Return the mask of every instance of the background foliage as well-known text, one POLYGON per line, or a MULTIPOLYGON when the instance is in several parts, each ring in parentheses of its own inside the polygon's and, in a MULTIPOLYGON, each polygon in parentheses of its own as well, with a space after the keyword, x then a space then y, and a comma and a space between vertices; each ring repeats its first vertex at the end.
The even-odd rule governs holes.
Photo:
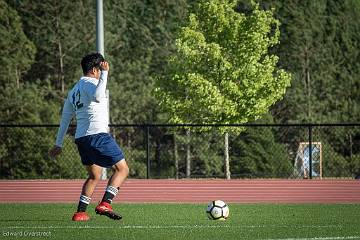
MULTIPOLYGON (((284 2, 280 0, 258 0, 260 9, 273 10, 275 19, 280 21, 280 44, 269 48, 270 53, 279 56, 277 67, 291 73, 291 84, 282 100, 276 103, 260 121, 268 123, 319 123, 360 122, 359 94, 360 84, 359 72, 360 22, 360 2, 355 0, 338 1, 334 0, 293 0, 284 2)), ((0 56, 3 70, 0 76, 0 124, 58 124, 62 103, 68 89, 81 76, 80 61, 84 54, 95 51, 95 2, 90 0, 66 1, 0 0, 0 56)), ((169 116, 159 108, 158 102, 152 93, 155 87, 155 77, 163 74, 169 58, 175 53, 176 39, 182 26, 186 25, 190 13, 198 4, 199 0, 124 1, 106 0, 104 5, 105 19, 105 57, 110 61, 111 69, 109 81, 111 112, 111 123, 166 123, 169 116)), ((239 169, 239 174, 247 175, 253 168, 279 177, 274 165, 286 171, 293 163, 293 158, 287 158, 292 150, 283 143, 306 141, 299 129, 272 129, 268 131, 250 130, 242 135, 246 140, 240 140, 239 136, 230 136, 232 165, 239 169), (271 155, 271 148, 279 149, 280 156, 271 155)), ((54 142, 55 134, 54 130, 28 130, 24 132, 13 131, 1 132, 2 140, 0 147, 1 165, 1 177, 23 178, 38 175, 44 177, 52 176, 79 177, 79 172, 68 174, 52 172, 48 167, 47 150, 54 142), (30 142, 24 143, 25 136, 31 138, 30 142), (11 161, 15 156, 22 162, 11 161), (32 170, 35 166, 42 171, 32 170), (6 135, 12 138, 2 138, 6 135)), ((323 160, 329 172, 340 169, 352 169, 354 175, 360 171, 360 133, 357 127, 350 132, 345 128, 335 131, 323 128, 320 133, 323 144, 330 153, 323 160), (339 156, 337 160, 329 155, 339 156)), ((132 128, 111 130, 130 157, 134 177, 144 170, 143 135, 142 131, 132 128)), ((221 143, 218 150, 212 143, 217 137, 215 133, 204 139, 194 139, 194 144, 202 148, 191 148, 191 157, 200 159, 197 165, 192 167, 193 173, 208 172, 220 173, 222 169, 221 159, 205 157, 204 152, 222 152, 221 143)), ((153 154, 154 161, 165 168, 163 176, 171 174, 173 148, 169 147, 168 154, 153 154)), ((160 148, 169 138, 162 136, 173 135, 165 129, 158 128, 151 133, 155 146, 160 148)), ((235 7, 236 11, 247 15, 251 10, 250 0, 239 0, 235 7)), ((180 143, 179 150, 180 168, 184 168, 184 154, 180 143)), ((75 151, 65 159, 74 159, 75 165, 78 157, 75 151)), ((75 150, 70 136, 67 148, 75 150)), ((58 167, 65 168, 66 163, 60 161, 58 167)))

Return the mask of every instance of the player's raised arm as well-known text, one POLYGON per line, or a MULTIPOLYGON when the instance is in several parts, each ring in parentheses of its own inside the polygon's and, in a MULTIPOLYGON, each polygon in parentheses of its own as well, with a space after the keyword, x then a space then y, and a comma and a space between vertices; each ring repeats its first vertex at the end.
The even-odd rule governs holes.
POLYGON ((105 61, 100 63, 101 74, 99 80, 96 90, 94 94, 94 98, 96 102, 100 102, 101 98, 105 97, 106 96, 106 92, 107 80, 109 68, 109 63, 105 61))

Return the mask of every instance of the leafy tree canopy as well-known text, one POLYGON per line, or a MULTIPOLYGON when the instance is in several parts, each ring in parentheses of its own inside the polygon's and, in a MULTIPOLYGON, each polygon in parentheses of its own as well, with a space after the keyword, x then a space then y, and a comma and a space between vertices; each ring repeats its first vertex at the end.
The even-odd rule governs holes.
POLYGON ((188 24, 182 28, 176 40, 176 53, 170 58, 167 71, 164 75, 158 78, 156 93, 159 98, 162 109, 169 113, 170 121, 176 123, 243 123, 255 120, 267 112, 269 107, 282 97, 290 83, 290 75, 283 70, 276 67, 278 60, 277 56, 269 54, 269 49, 278 43, 279 35, 279 21, 274 18, 271 11, 260 10, 257 4, 252 4, 252 11, 248 14, 240 13, 235 10, 235 1, 214 0, 216 1, 201 1, 194 12, 190 14, 188 24))

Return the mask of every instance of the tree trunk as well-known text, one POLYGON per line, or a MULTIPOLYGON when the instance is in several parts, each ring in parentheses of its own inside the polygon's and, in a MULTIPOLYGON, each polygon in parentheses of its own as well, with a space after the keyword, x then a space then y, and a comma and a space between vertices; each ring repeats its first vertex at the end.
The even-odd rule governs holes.
POLYGON ((17 89, 21 88, 20 87, 20 74, 18 69, 16 67, 15 71, 16 85, 17 89))
POLYGON ((311 120, 312 115, 311 112, 311 88, 310 79, 311 81, 310 76, 310 71, 308 68, 306 72, 307 86, 307 91, 308 91, 307 95, 308 99, 307 98, 308 102, 308 118, 310 122, 311 120))
POLYGON ((191 159, 190 144, 190 140, 191 134, 190 129, 187 129, 186 132, 187 139, 186 148, 186 177, 189 178, 190 178, 191 174, 191 159))
MULTIPOLYGON (((59 85, 62 93, 66 92, 65 91, 64 76, 64 66, 63 59, 64 55, 62 51, 62 47, 60 33, 60 9, 59 11, 60 6, 59 5, 57 6, 56 19, 56 27, 57 41, 58 49, 59 63, 58 82, 59 85)), ((60 3, 56 3, 58 4, 60 3)))
POLYGON ((303 68, 304 88, 305 86, 307 105, 307 115, 308 121, 311 121, 311 87, 310 68, 310 60, 308 55, 309 50, 307 46, 305 49, 305 56, 303 68))
POLYGON ((64 69, 63 56, 62 47, 60 39, 58 39, 58 43, 59 59, 59 65, 58 80, 62 94, 63 93, 65 92, 64 75, 64 69))
POLYGON ((230 171, 229 156, 229 134, 227 133, 225 133, 224 144, 224 161, 225 175, 226 179, 230 179, 231 175, 230 171))
POLYGON ((58 43, 60 59, 59 60, 60 67, 59 72, 59 80, 61 88, 61 92, 63 93, 65 92, 64 75, 64 66, 63 59, 62 46, 60 40, 60 38, 58 42, 58 43))
POLYGON ((353 141, 351 133, 349 135, 349 149, 350 147, 349 152, 350 158, 352 161, 353 153, 353 141))
POLYGON ((178 154, 177 148, 176 133, 174 133, 173 138, 174 155, 175 167, 175 179, 178 179, 179 177, 179 169, 178 154))

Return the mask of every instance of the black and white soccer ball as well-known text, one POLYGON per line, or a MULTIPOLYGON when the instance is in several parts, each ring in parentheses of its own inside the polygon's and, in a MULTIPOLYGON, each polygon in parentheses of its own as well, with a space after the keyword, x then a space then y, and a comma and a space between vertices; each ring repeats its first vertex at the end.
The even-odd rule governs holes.
POLYGON ((207 207, 206 212, 207 215, 210 220, 225 220, 228 218, 229 214, 229 208, 227 204, 224 201, 220 200, 217 200, 209 202, 207 207))

